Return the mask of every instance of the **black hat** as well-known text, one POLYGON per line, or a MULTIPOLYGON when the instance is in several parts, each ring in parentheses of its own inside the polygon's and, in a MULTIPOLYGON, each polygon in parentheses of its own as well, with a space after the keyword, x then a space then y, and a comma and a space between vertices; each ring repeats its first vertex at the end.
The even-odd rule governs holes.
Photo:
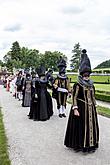
POLYGON ((66 61, 62 58, 64 57, 60 56, 60 60, 58 61, 58 65, 57 65, 59 69, 59 73, 62 74, 60 73, 65 73, 66 71, 66 61))
POLYGON ((83 49, 82 51, 80 63, 79 67, 79 71, 80 75, 81 75, 86 72, 92 73, 90 72, 92 72, 91 67, 90 61, 86 53, 87 52, 86 49, 83 49))
POLYGON ((26 77, 31 77, 30 73, 28 71, 26 74, 26 77))
POLYGON ((29 68, 25 68, 24 71, 25 74, 28 74, 29 72, 29 68))
POLYGON ((41 65, 40 67, 36 69, 38 76, 45 76, 45 71, 46 71, 45 67, 41 65))
POLYGON ((22 75, 22 71, 20 70, 18 74, 18 75, 22 75))

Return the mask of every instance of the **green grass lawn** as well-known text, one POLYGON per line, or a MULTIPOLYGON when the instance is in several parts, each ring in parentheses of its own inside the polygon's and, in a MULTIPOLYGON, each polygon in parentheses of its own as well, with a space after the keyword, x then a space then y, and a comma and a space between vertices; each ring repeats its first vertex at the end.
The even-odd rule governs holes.
POLYGON ((91 75, 91 78, 93 81, 99 83, 97 82, 102 83, 108 83, 109 82, 110 84, 110 76, 104 75, 106 76, 100 76, 96 75, 98 76, 91 75))
MULTIPOLYGON (((110 91, 110 84, 96 84, 94 83, 95 88, 96 90, 105 91, 110 91)), ((72 87, 74 83, 71 83, 71 85, 72 87)))
POLYGON ((9 158, 8 152, 7 149, 7 138, 6 138, 4 126, 3 121, 2 115, 1 112, 1 108, 0 111, 0 165, 11 165, 9 158))
MULTIPOLYGON (((110 76, 106 75, 103 76, 101 75, 98 76, 97 74, 97 76, 91 75, 91 78, 94 82, 99 83, 108 83, 109 82, 110 84, 110 76)), ((71 78, 71 82, 76 82, 77 80, 77 75, 68 75, 68 78, 71 78)))
POLYGON ((94 83, 95 87, 96 90, 105 91, 110 91, 110 84, 95 84, 94 83))

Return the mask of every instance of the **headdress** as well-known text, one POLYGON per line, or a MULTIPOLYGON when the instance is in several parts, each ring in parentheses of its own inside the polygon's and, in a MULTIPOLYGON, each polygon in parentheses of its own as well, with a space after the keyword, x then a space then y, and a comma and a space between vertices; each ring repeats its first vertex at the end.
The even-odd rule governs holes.
POLYGON ((83 49, 82 51, 81 58, 79 66, 79 71, 80 75, 81 75, 86 72, 92 73, 90 72, 92 72, 91 67, 90 61, 87 54, 85 53, 87 52, 86 49, 83 49))

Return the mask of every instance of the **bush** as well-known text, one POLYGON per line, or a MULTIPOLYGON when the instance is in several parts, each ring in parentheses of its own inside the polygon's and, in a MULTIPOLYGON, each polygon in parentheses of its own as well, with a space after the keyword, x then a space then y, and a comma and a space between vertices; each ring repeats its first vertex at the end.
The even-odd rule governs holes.
POLYGON ((96 90, 96 93, 101 93, 105 94, 110 95, 110 92, 108 91, 106 91, 96 90))
POLYGON ((110 102, 110 95, 109 94, 96 92, 95 94, 95 98, 98 100, 109 102, 110 102))

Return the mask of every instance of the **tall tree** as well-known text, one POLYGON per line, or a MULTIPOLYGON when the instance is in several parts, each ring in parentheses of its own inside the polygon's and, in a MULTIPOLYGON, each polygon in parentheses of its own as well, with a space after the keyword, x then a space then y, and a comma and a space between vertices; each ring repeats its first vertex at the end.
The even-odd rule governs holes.
POLYGON ((21 53, 21 49, 18 42, 17 41, 13 43, 10 51, 4 56, 4 60, 6 64, 7 68, 9 68, 10 71, 12 71, 14 66, 16 68, 21 68, 22 66, 22 60, 21 53))
POLYGON ((74 49, 72 51, 73 54, 71 60, 70 59, 71 62, 70 67, 73 68, 74 71, 77 71, 79 67, 79 63, 81 54, 81 48, 79 42, 78 43, 74 45, 74 49))
POLYGON ((19 44, 16 40, 12 45, 11 52, 11 57, 12 61, 13 59, 17 60, 21 60, 21 49, 19 44))
POLYGON ((0 60, 0 65, 1 67, 5 65, 4 64, 2 60, 0 60))

